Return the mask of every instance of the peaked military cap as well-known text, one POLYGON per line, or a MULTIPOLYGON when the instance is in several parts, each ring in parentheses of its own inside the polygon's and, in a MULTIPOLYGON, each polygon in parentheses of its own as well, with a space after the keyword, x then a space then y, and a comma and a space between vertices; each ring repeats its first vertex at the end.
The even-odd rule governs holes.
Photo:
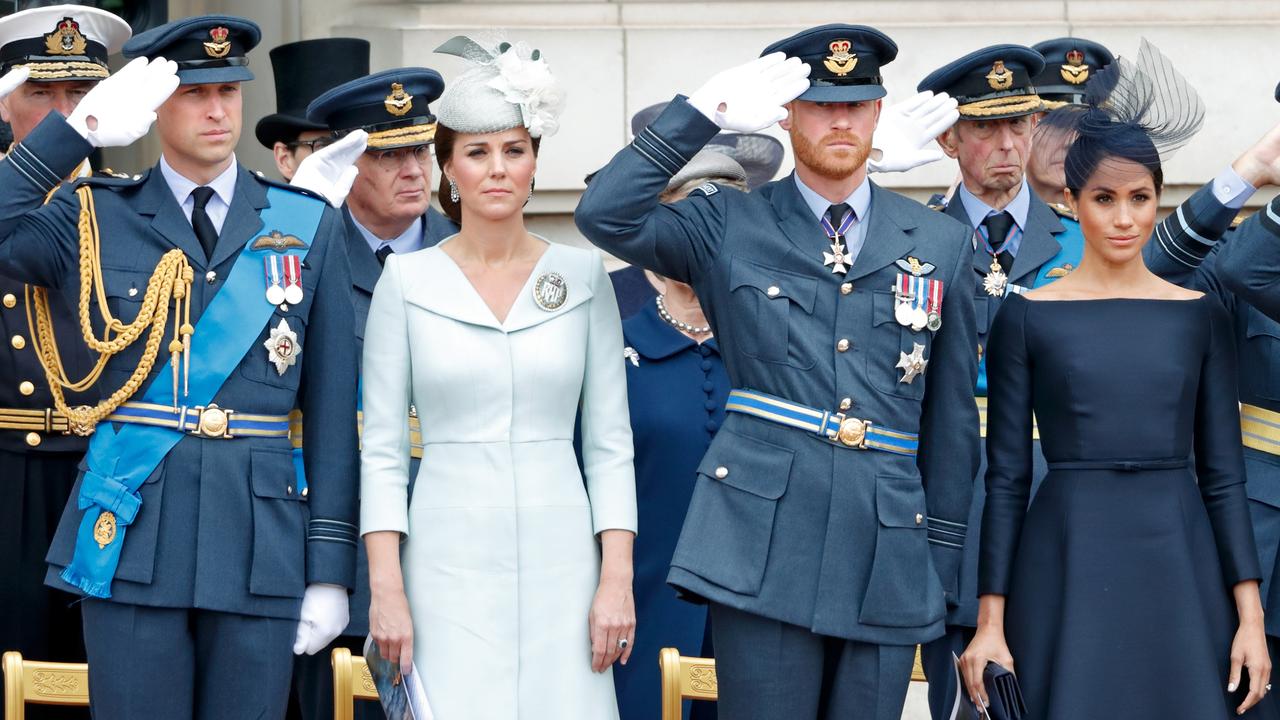
POLYGON ((205 15, 177 20, 143 32, 125 44, 123 52, 126 58, 146 57, 151 60, 160 57, 177 62, 179 80, 182 85, 233 82, 252 80, 255 75, 249 70, 247 53, 259 43, 261 34, 258 24, 244 18, 220 15, 205 15))
POLYGON ((77 5, 56 5, 25 10, 0 19, 0 76, 20 66, 30 69, 29 81, 39 82, 100 80, 108 76, 107 56, 119 52, 132 33, 124 20, 105 10, 77 5))
MULTIPOLYGON (((780 168, 783 161, 785 152, 783 144, 774 137, 761 133, 720 132, 707 143, 706 149, 716 151, 728 156, 745 172, 747 186, 753 190, 772 180, 780 168)), ((632 135, 636 136, 656 119, 668 106, 668 101, 646 107, 634 114, 631 120, 632 135)))
POLYGON ((1095 73, 1115 61, 1113 54, 1105 47, 1098 43, 1078 38, 1063 37, 1034 44, 1031 48, 1041 53, 1046 62, 1045 69, 1032 80, 1047 108, 1052 109, 1068 104, 1082 104, 1087 83, 1095 73))
POLYGON ((427 105, 439 98, 445 86, 440 73, 428 68, 410 67, 387 70, 350 81, 328 90, 307 107, 307 120, 325 125, 336 133, 343 134, 359 128, 369 133, 368 148, 381 150, 420 145, 433 142, 436 130, 436 117, 427 105))
POLYGON ((270 56, 275 82, 277 112, 260 119, 255 128, 256 139, 265 147, 272 148, 276 142, 289 142, 296 139, 303 131, 321 131, 329 129, 326 125, 308 120, 305 115, 308 104, 329 89, 369 74, 370 58, 370 44, 367 40, 352 38, 321 38, 288 43, 271 49, 270 56))
POLYGON ((874 28, 859 25, 830 24, 808 29, 767 46, 761 56, 781 51, 788 57, 797 57, 810 66, 810 88, 797 99, 815 102, 854 102, 878 99, 886 95, 881 75, 881 67, 896 59, 898 47, 890 38, 874 28))
POLYGON ((1045 63, 1043 56, 1031 48, 1018 45, 1002 44, 979 49, 932 72, 917 85, 917 91, 946 92, 959 103, 958 109, 961 119, 996 119, 1023 116, 1044 110, 1044 106, 1031 79, 1043 71, 1045 63))

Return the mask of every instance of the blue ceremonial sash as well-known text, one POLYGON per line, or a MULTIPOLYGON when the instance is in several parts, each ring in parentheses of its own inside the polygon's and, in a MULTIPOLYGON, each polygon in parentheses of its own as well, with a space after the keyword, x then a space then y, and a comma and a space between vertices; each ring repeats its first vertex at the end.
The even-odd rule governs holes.
MULTIPOLYGON (((1061 246, 1060 252, 1041 266, 1032 284, 1034 289, 1051 283, 1078 267, 1083 256, 1084 238, 1078 222, 1065 217, 1059 217, 1066 232, 1055 235, 1054 238, 1061 246)), ((986 356, 985 352, 979 361, 978 377, 976 387, 976 396, 987 396, 986 356)))
MULTIPOLYGON (((127 526, 133 522, 142 504, 138 489, 186 433, 174 428, 124 423, 118 431, 111 423, 101 422, 90 440, 77 505, 84 512, 77 536, 72 560, 59 577, 90 597, 108 598, 119 561, 127 526)), ((253 250, 256 231, 237 258, 225 283, 205 309, 195 327, 194 340, 199 343, 200 354, 191 358, 188 391, 183 403, 190 407, 208 405, 254 344, 276 308, 264 300, 263 257, 275 251, 269 249, 253 250)), ((307 246, 287 251, 304 259, 311 246, 325 205, 298 193, 272 187, 267 190, 269 206, 260 212, 261 226, 307 240, 307 246)), ((146 402, 172 406, 173 365, 167 362, 139 400, 146 402)))

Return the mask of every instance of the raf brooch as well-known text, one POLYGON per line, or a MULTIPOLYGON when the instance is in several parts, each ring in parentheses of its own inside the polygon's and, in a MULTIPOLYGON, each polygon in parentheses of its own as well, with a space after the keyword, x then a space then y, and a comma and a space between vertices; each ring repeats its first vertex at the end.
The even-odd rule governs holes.
POLYGON ((567 284, 563 276, 555 272, 545 272, 538 277, 534 285, 533 291, 534 299, 539 308, 548 312, 552 312, 562 307, 567 299, 568 291, 567 284))

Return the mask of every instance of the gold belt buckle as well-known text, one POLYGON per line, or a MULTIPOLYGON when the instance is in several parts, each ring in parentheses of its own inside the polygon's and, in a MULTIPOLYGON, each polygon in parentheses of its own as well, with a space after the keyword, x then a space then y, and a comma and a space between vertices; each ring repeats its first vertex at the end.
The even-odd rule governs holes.
POLYGON ((872 425, 870 421, 853 418, 846 418, 843 413, 833 416, 839 421, 839 427, 836 433, 835 440, 847 447, 858 449, 866 449, 866 435, 872 425))
POLYGON ((211 439, 230 439, 234 437, 229 430, 229 422, 234 411, 223 409, 212 403, 207 406, 198 406, 192 409, 199 415, 196 427, 192 434, 211 439))

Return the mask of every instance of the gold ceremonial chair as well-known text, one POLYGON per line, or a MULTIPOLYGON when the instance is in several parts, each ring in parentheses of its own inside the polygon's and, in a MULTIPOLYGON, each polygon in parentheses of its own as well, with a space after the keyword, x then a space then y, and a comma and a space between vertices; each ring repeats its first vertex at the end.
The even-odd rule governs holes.
POLYGON ((378 700, 378 695, 365 660, 360 656, 353 656, 348 648, 338 647, 331 652, 331 663, 333 671, 334 720, 352 720, 354 713, 354 700, 378 700))
MULTIPOLYGON (((715 701, 719 695, 714 659, 697 657, 681 656, 678 649, 667 647, 660 651, 659 663, 661 671, 661 700, 662 720, 682 720, 682 703, 684 699, 715 701)), ((911 678, 912 683, 925 680, 921 662, 920 649, 917 645, 911 678)))
POLYGON ((89 706, 88 665, 83 663, 61 663, 24 660, 19 652, 11 651, 3 653, 5 720, 24 720, 26 703, 52 705, 89 706))

